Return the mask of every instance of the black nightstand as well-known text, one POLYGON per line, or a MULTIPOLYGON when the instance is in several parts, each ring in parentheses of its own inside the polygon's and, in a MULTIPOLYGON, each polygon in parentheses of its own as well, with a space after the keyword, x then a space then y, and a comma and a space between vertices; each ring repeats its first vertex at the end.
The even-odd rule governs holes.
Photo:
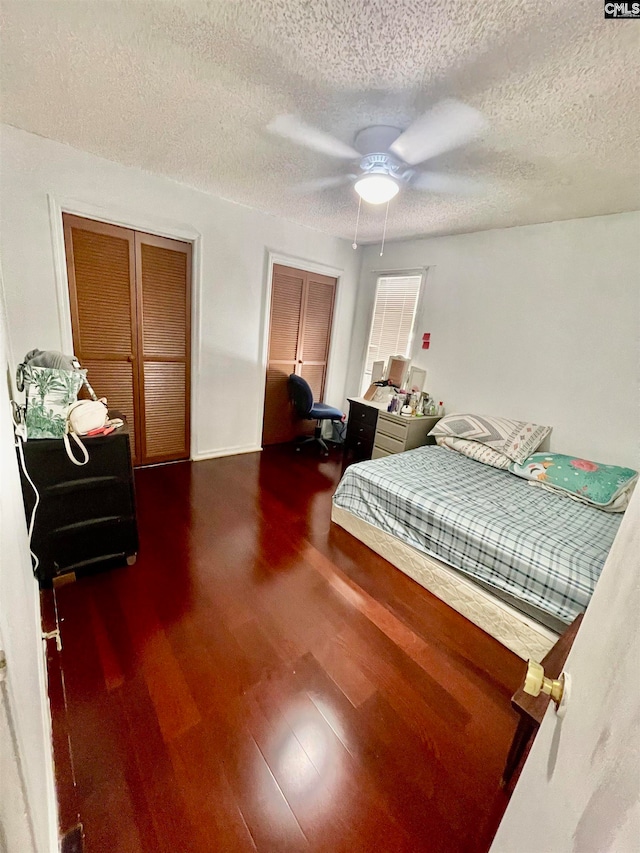
POLYGON ((379 409, 353 398, 348 399, 350 405, 346 436, 344 444, 344 459, 346 464, 351 461, 361 461, 371 459, 374 443, 379 409))
MULTIPOLYGON (((87 571, 101 563, 134 562, 138 549, 138 538, 133 477, 128 429, 126 425, 110 435, 82 438, 89 455, 89 463, 79 468, 68 459, 62 439, 32 439, 23 444, 25 466, 39 494, 39 500, 30 548, 40 561, 35 572, 41 586, 49 586, 58 575, 87 571)), ((25 509, 28 524, 35 504, 34 492, 19 463, 25 509)))

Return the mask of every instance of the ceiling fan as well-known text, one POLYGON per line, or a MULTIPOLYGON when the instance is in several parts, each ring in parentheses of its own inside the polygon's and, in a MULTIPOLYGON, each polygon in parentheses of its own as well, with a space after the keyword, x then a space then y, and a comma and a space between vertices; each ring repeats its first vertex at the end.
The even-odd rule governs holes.
POLYGON ((411 124, 406 130, 384 125, 375 125, 360 130, 356 135, 352 146, 317 128, 306 123, 294 115, 281 115, 274 119, 266 128, 272 133, 321 153, 357 163, 358 172, 332 176, 303 183, 294 188, 298 192, 311 192, 351 183, 362 200, 371 204, 380 204, 390 201, 404 185, 428 192, 470 195, 479 192, 486 186, 484 182, 467 176, 441 172, 417 170, 413 167, 442 153, 461 147, 481 135, 489 125, 479 110, 453 99, 447 99, 438 103, 411 124))

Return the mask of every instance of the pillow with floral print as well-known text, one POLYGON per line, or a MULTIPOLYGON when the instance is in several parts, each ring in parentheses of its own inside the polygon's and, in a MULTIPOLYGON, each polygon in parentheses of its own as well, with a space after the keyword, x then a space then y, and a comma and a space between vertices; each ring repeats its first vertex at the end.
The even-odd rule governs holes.
POLYGON ((553 453, 535 453, 521 463, 513 463, 508 469, 513 473, 530 481, 535 484, 544 486, 554 491, 565 492, 570 496, 585 503, 610 511, 625 511, 639 473, 631 468, 603 464, 568 455, 553 453))

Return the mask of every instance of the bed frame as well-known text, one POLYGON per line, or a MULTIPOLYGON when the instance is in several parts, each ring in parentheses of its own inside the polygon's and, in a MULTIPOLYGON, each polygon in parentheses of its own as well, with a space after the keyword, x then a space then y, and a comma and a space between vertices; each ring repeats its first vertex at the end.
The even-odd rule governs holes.
POLYGON ((439 560, 422 553, 346 510, 332 504, 331 519, 381 556, 523 659, 533 658, 540 661, 557 641, 559 635, 477 585, 473 581, 439 560))

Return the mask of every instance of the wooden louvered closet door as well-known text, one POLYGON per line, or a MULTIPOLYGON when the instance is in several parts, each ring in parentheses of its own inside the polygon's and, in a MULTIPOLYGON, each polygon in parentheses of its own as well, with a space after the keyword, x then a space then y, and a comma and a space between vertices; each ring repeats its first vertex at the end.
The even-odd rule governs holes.
POLYGON ((287 379, 290 374, 295 373, 304 377, 312 388, 314 400, 319 401, 323 398, 335 295, 336 279, 280 265, 273 265, 269 347, 266 381, 262 445, 288 442, 309 429, 310 422, 301 422, 295 417, 289 402, 287 379))
POLYGON ((135 231, 64 214, 63 218, 73 335, 74 353, 88 373, 88 379, 98 395, 106 397, 110 408, 123 412, 129 424, 133 459, 134 464, 140 464, 139 393, 137 364, 137 319, 135 265, 135 231))
POLYGON ((110 408, 123 412, 129 424, 134 465, 140 465, 189 458, 190 314, 191 247, 188 243, 161 238, 112 225, 63 214, 74 350, 98 395, 107 397, 110 408))
POLYGON ((309 384, 313 392, 314 400, 319 401, 323 399, 329 348, 335 294, 336 280, 322 275, 307 273, 301 327, 298 365, 296 370, 309 384))
POLYGON ((191 248, 189 244, 137 232, 135 236, 137 274, 139 376, 142 418, 140 435, 144 463, 152 463, 189 458, 190 334, 190 281, 191 248))

